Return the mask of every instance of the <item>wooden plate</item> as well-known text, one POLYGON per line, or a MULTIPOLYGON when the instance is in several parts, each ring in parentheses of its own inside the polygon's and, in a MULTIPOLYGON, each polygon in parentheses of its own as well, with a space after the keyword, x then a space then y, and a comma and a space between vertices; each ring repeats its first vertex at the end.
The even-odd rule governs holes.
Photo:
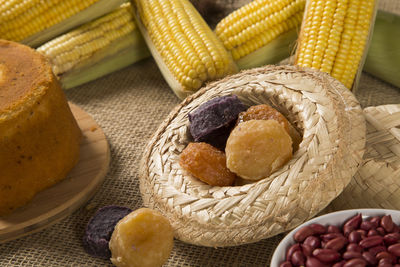
POLYGON ((75 105, 70 103, 71 109, 83 133, 83 139, 81 144, 80 159, 78 163, 63 181, 37 194, 30 203, 16 210, 9 215, 0 217, 0 243, 15 239, 43 229, 61 220, 69 215, 91 198, 102 183, 108 170, 110 155, 108 144, 105 135, 99 126, 90 115, 75 105))

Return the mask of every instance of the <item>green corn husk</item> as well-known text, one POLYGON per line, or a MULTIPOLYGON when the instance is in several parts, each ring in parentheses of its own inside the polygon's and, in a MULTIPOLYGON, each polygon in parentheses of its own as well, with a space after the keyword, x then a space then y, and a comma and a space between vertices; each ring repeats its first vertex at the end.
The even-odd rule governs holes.
POLYGON ((363 70, 372 75, 397 87, 400 87, 400 16, 384 11, 378 11, 371 43, 368 52, 363 70))
POLYGON ((269 43, 261 48, 248 55, 243 57, 236 61, 237 66, 240 70, 252 68, 269 64, 275 64, 281 61, 289 56, 294 49, 295 41, 298 35, 298 28, 289 31, 285 33, 280 35, 269 43))
POLYGON ((150 56, 150 53, 139 32, 138 31, 126 37, 111 44, 110 47, 97 54, 97 56, 89 61, 85 62, 73 70, 65 73, 60 76, 60 81, 63 89, 69 89, 94 80, 118 70, 122 69, 132 64, 150 56))
POLYGON ((46 57, 47 57, 52 67, 54 74, 60 79, 63 89, 68 89, 88 82, 125 67, 151 55, 133 19, 132 8, 130 3, 124 3, 117 9, 93 21, 87 23, 48 42, 36 49, 46 57))

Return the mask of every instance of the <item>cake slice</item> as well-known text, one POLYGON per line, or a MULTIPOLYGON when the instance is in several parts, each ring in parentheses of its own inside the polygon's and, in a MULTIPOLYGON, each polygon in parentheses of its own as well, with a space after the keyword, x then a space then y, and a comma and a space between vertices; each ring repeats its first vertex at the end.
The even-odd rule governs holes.
POLYGON ((0 216, 9 213, 16 208, 25 204, 33 198, 36 193, 62 180, 78 161, 81 132, 71 112, 65 96, 46 59, 34 50, 24 45, 0 39, 0 216))

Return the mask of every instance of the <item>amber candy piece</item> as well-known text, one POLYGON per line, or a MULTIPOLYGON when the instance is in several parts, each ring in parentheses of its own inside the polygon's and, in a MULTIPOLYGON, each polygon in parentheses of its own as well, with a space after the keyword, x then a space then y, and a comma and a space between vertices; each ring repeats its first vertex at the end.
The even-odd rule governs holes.
POLYGON ((235 179, 236 175, 229 170, 226 165, 226 157, 224 153, 211 145, 203 142, 199 143, 190 143, 182 152, 180 156, 180 166, 189 172, 194 176, 204 182, 210 185, 217 186, 227 186, 232 185, 235 179))
POLYGON ((240 113, 238 117, 237 124, 247 121, 252 120, 275 120, 281 124, 289 135, 291 136, 293 143, 292 148, 293 146, 293 151, 297 151, 298 147, 301 142, 302 138, 300 134, 297 131, 281 113, 272 107, 266 104, 261 104, 259 105, 251 106, 245 111, 240 113))
POLYGON ((289 127, 289 123, 287 119, 278 111, 270 106, 265 104, 259 104, 261 105, 257 105, 249 107, 246 111, 240 113, 238 117, 238 123, 239 123, 251 120, 275 120, 281 124, 287 132, 289 134, 290 134, 289 127))
POLYGON ((158 267, 163 265, 169 257, 173 247, 173 230, 167 218, 163 216, 160 212, 147 208, 141 208, 132 212, 119 221, 112 234, 109 245, 112 255, 111 260, 114 265, 118 267, 158 267))
POLYGON ((241 123, 233 129, 228 139, 226 147, 227 166, 229 170, 235 173, 242 178, 250 180, 258 180, 268 176, 273 172, 285 164, 292 156, 292 139, 281 124, 275 120, 251 120, 241 123))

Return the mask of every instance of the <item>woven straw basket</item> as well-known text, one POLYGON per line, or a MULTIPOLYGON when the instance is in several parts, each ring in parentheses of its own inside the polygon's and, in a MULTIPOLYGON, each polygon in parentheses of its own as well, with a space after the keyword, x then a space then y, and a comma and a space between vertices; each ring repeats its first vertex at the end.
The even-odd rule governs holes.
POLYGON ((262 68, 245 71, 210 84, 205 88, 184 100, 167 118, 161 125, 148 144, 141 162, 140 171, 140 188, 144 203, 148 207, 157 209, 169 219, 174 229, 176 238, 189 243, 206 246, 233 246, 257 241, 291 229, 312 217, 327 206, 347 185, 361 163, 365 145, 365 121, 359 104, 353 95, 340 83, 326 74, 310 70, 301 69, 291 66, 267 66, 262 68), (219 187, 206 185, 179 167, 179 155, 190 141, 188 114, 210 99, 227 94, 236 94, 247 105, 266 103, 272 105, 285 115, 294 127, 302 133, 303 139, 298 149, 288 163, 270 176, 253 183, 240 186, 219 187))
POLYGON ((385 105, 376 107, 369 107, 364 110, 365 117, 367 122, 367 135, 366 152, 361 166, 348 186, 338 198, 333 201, 327 210, 333 210, 357 208, 373 208, 400 209, 400 105, 385 105))

